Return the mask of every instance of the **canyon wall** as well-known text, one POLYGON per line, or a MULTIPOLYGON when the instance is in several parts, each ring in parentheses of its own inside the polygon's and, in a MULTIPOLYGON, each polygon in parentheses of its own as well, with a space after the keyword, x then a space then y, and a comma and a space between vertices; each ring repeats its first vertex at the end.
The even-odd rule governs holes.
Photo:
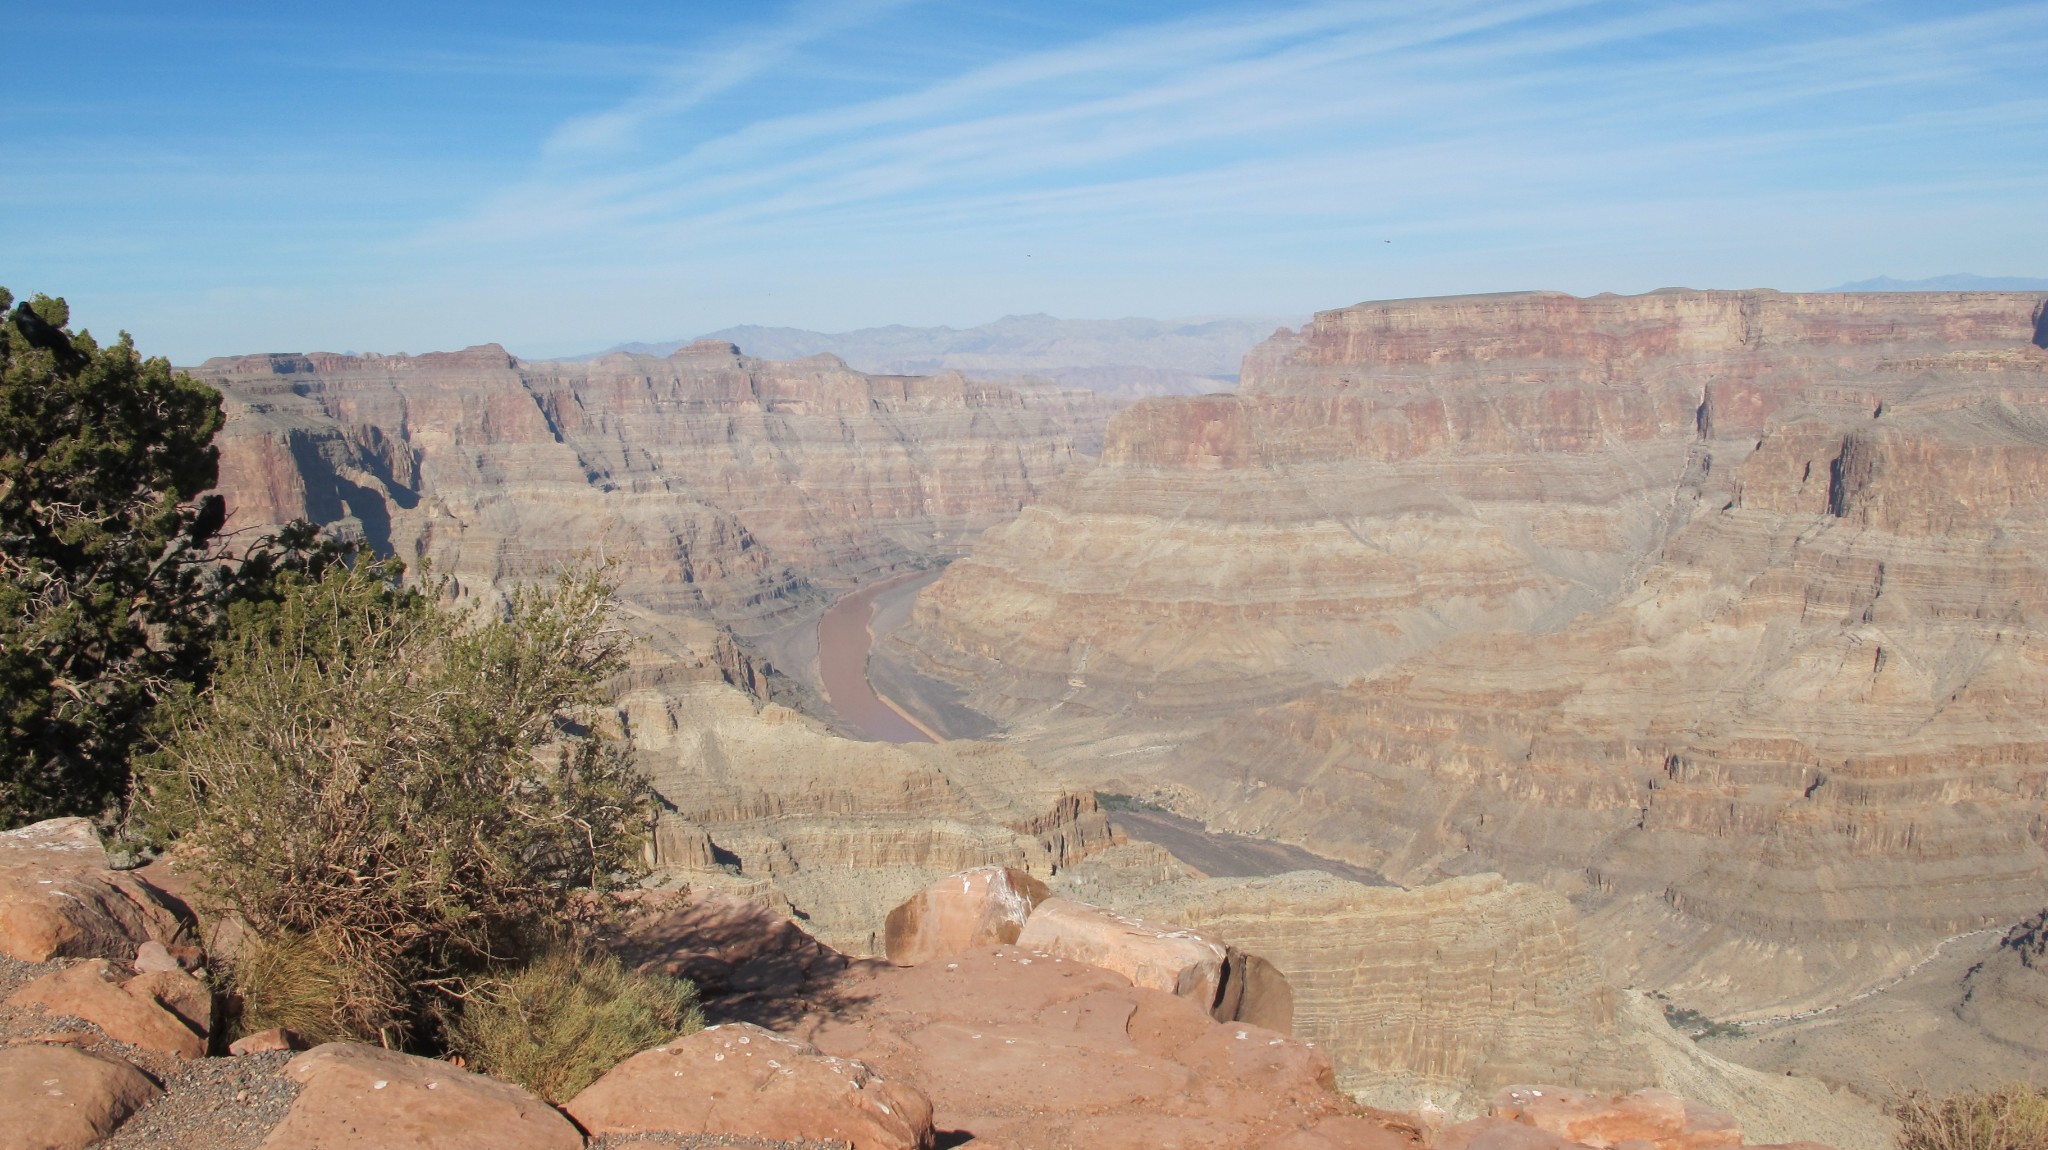
POLYGON ((494 345, 421 356, 266 355, 213 359, 192 372, 227 397, 221 487, 242 537, 302 515, 414 562, 423 558, 475 594, 581 555, 610 561, 627 604, 656 632, 664 618, 711 617, 743 635, 758 633, 824 596, 891 569, 924 566, 954 554, 981 529, 1008 518, 1076 459, 1075 439, 1095 439, 1109 405, 1087 393, 975 383, 957 375, 871 377, 826 356, 783 364, 745 357, 732 344, 702 340, 664 358, 618 354, 583 363, 522 363, 494 345))
POLYGON ((1239 396, 1142 402, 1112 420, 1099 465, 1068 476, 924 592, 896 652, 1074 770, 1148 785, 1216 826, 1284 837, 1412 884, 1492 869, 1577 900, 1612 975, 1720 1014, 1783 1012, 1828 1003, 1901 970, 1940 939, 2030 914, 2048 877, 2048 639, 2048 360, 2039 294, 1831 295, 1674 291, 1588 300, 1548 293, 1373 303, 1326 313, 1249 355, 1239 396), (1096 759, 1108 730, 1140 732, 1096 759))

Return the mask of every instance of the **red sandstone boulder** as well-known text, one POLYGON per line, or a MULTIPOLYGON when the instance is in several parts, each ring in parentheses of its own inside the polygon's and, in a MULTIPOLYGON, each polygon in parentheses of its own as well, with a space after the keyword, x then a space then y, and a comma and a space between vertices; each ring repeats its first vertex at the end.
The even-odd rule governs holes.
POLYGON ((584 1138, 559 1112, 517 1086, 468 1073, 443 1062, 355 1044, 329 1043, 295 1057, 280 1073, 302 1088, 283 1120, 261 1144, 260 1150, 581 1150, 584 1138))
POLYGON ((115 1040, 192 1059, 204 1056, 206 1036, 180 1013, 186 1011, 210 1024, 211 1000, 206 991, 187 975, 166 972, 133 978, 103 959, 95 959, 43 976, 22 987, 6 1000, 9 1006, 35 1006, 54 1016, 73 1016, 94 1024, 115 1040))
POLYGON ((1016 943, 1035 906, 1051 898, 1048 888, 1037 879, 1015 868, 988 866, 961 872, 933 883, 892 910, 886 921, 885 952, 892 963, 907 966, 951 956, 976 947, 1016 943))
POLYGON ((920 1150, 933 1144, 932 1107, 923 1094, 903 1081, 887 1080, 859 1061, 822 1055, 813 1047, 747 1023, 710 1028, 634 1056, 616 1067, 570 1101, 565 1108, 590 1134, 656 1132, 725 1135, 781 1140, 844 1141, 857 1150, 920 1150))
POLYGON ((1353 1104, 1333 1087, 1330 1064, 1317 1048, 1284 1034, 1241 1023, 1218 1024, 1196 1001, 1132 984, 1122 974, 1023 946, 974 949, 944 961, 857 971, 838 987, 842 1009, 812 1023, 809 1035, 821 1052, 859 1060, 894 1079, 912 1080, 932 1101, 936 1129, 997 1146, 1085 1146, 1095 1150, 1226 1150, 1277 1145, 1286 1136, 1317 1133, 1297 1150, 1349 1147, 1383 1150, 1420 1145, 1412 1130, 1353 1104))
POLYGON ((294 1031, 287 1028, 272 1028, 238 1038, 229 1045, 229 1053, 236 1056, 262 1053, 288 1051, 302 1051, 307 1048, 302 1038, 294 1031))
POLYGON ((212 992, 195 978, 179 970, 158 970, 140 974, 124 983, 122 989, 132 996, 147 997, 175 1015, 203 1039, 211 1035, 214 1018, 212 992))
POLYGON ((1193 930, 1156 927, 1092 905, 1055 897, 1036 906, 1015 942, 1018 947, 1115 971, 1137 985, 1185 997, 1207 1010, 1218 1007, 1230 956, 1226 947, 1193 930))
POLYGON ((1715 1147, 1741 1145, 1741 1127, 1731 1116, 1661 1089, 1644 1089, 1621 1098, 1564 1087, 1521 1085, 1502 1089, 1493 1099, 1492 1115, 1557 1135, 1562 1139, 1605 1150, 1631 1142, 1649 1143, 1659 1150, 1710 1150, 1715 1147))
POLYGON ((176 940, 184 925, 163 894, 129 874, 107 870, 107 856, 87 819, 63 817, 0 833, 0 953, 27 962, 45 962, 57 957, 99 957, 125 961, 135 954, 139 942, 176 940))
POLYGON ((126 1063, 94 1056, 60 1044, 0 1047, 0 1150, 72 1150, 93 1144, 113 1132, 127 1117, 161 1091, 145 1075, 126 1063))

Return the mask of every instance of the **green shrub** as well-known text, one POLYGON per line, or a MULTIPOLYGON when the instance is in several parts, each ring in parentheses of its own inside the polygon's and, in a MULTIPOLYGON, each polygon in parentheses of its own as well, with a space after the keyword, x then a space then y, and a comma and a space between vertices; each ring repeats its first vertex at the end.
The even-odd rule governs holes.
MULTIPOLYGON (((599 715, 604 680, 620 666, 623 639, 609 624, 610 590, 588 571, 518 592, 495 619, 439 605, 434 596, 400 590, 392 566, 360 562, 281 578, 274 598, 235 607, 210 688, 180 705, 163 746, 139 770, 138 815, 179 841, 211 911, 240 918, 254 938, 283 954, 300 954, 301 940, 317 940, 318 969, 339 968, 333 1026, 343 1035, 396 1046, 410 1043, 437 1011, 436 998, 500 956, 522 953, 531 933, 599 902, 575 897, 632 878, 651 811, 647 787, 599 715)), ((298 995, 271 990, 273 1002, 298 995)))
POLYGON ((132 754, 159 699, 176 684, 194 682, 207 638, 209 550, 225 514, 220 496, 202 496, 218 477, 212 440, 223 420, 220 395, 156 358, 142 358, 125 333, 104 348, 86 332, 71 332, 66 301, 40 295, 18 304, 0 287, 0 829, 59 815, 110 818, 127 795, 132 754))
POLYGON ((526 1087, 552 1103, 563 1104, 626 1057, 703 1027, 694 987, 688 981, 629 971, 617 959, 564 946, 550 949, 501 979, 475 984, 448 1032, 449 1047, 475 1068, 526 1087))
POLYGON ((1898 1141, 1902 1150, 2048 1150, 2048 1092, 2021 1083, 1998 1089, 1964 1093, 1937 1099, 1923 1094, 1911 1094, 1893 1111, 1902 1126, 1898 1141))

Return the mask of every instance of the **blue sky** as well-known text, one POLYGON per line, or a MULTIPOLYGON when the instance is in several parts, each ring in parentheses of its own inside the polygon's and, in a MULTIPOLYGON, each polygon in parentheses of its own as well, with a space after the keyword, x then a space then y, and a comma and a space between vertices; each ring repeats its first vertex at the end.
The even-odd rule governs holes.
POLYGON ((2048 4, 1685 0, 1208 4, 810 0, 792 4, 80 3, 13 6, 0 48, 0 284, 70 296, 80 321, 179 360, 258 350, 431 350, 496 339, 522 354, 566 353, 753 322, 836 330, 884 323, 973 325, 1012 312, 1088 317, 1300 314, 1370 298, 1526 288, 1634 292, 1663 286, 1816 288, 1875 275, 2048 273, 2048 4))

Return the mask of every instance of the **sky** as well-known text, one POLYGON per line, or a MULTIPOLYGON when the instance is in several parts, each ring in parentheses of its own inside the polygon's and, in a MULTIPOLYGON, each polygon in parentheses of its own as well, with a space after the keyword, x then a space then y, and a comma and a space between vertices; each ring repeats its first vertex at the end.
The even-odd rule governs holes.
POLYGON ((2048 3, 1899 0, 1532 0, 1330 3, 969 2, 878 0, 626 3, 185 3, 86 0, 10 7, 0 47, 0 286, 69 298, 77 323, 187 364, 217 354, 296 350, 431 351, 495 340, 523 355, 568 354, 752 323, 833 331, 884 324, 973 326, 1010 313, 1086 318, 1300 314, 1376 298, 1535 288, 1632 293, 1668 286, 1815 289, 1874 276, 2048 274, 2048 3))

